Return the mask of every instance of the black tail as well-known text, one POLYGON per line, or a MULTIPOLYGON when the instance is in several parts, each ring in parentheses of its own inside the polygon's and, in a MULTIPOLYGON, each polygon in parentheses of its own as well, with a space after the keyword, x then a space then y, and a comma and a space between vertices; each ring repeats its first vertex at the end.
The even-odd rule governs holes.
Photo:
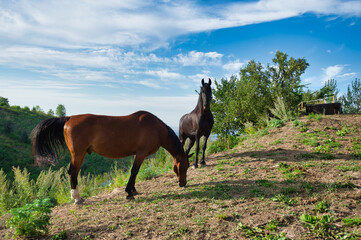
POLYGON ((64 126, 66 122, 71 118, 69 117, 61 117, 59 118, 53 118, 47 119, 39 123, 33 130, 31 134, 34 156, 35 154, 35 163, 38 165, 42 165, 47 162, 55 164, 57 160, 61 157, 66 145, 64 135, 64 126))

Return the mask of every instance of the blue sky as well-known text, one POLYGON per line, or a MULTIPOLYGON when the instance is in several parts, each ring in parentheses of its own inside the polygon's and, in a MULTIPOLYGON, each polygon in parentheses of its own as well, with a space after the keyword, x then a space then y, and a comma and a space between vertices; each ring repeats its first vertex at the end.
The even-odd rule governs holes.
POLYGON ((107 1, 85 0, 72 1, 38 0, 0 0, 0 95, 9 99, 10 104, 31 107, 38 105, 46 112, 60 104, 64 104, 68 115, 87 113, 114 115, 126 115, 141 109, 152 112, 172 127, 176 128, 180 117, 194 108, 201 79, 208 78, 220 80, 235 74, 252 59, 265 65, 271 62, 277 49, 295 58, 306 58, 310 65, 302 77, 303 82, 312 90, 317 90, 330 78, 336 79, 341 93, 346 91, 347 85, 356 78, 361 78, 361 1, 319 0, 204 1, 170 0, 111 0, 107 1))

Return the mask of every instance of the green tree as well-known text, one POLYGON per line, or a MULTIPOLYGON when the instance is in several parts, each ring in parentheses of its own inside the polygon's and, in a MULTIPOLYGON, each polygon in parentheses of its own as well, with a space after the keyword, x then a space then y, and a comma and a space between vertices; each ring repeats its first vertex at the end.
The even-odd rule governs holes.
POLYGON ((279 51, 277 51, 275 58, 272 60, 274 65, 268 65, 268 69, 271 79, 272 79, 271 84, 272 95, 274 99, 278 96, 282 98, 285 103, 288 110, 296 110, 299 103, 301 102, 303 94, 303 89, 305 86, 301 84, 301 76, 305 71, 309 65, 305 58, 300 58, 296 59, 292 57, 288 59, 288 55, 279 51))
POLYGON ((0 97, 0 106, 10 107, 8 106, 10 106, 9 103, 8 99, 3 97, 0 97))
POLYGON ((325 99, 329 102, 333 101, 332 100, 332 97, 335 96, 335 100, 337 100, 337 96, 339 92, 338 88, 337 87, 337 81, 333 79, 329 79, 331 80, 327 80, 322 88, 313 92, 311 90, 307 90, 307 91, 303 93, 302 101, 306 102, 309 101, 321 99, 325 99))
POLYGON ((237 79, 236 76, 231 76, 230 80, 222 78, 219 84, 215 79, 215 87, 213 90, 213 94, 212 107, 211 107, 215 122, 213 128, 213 133, 217 134, 217 136, 227 142, 227 136, 234 135, 239 128, 239 125, 236 119, 232 109, 231 104, 233 98, 235 94, 236 87, 236 83, 237 79))
POLYGON ((271 84, 269 72, 264 69, 261 63, 256 63, 253 59, 245 67, 240 70, 240 78, 237 83, 236 94, 233 100, 233 104, 231 105, 234 109, 236 116, 241 123, 241 126, 244 127, 244 123, 250 122, 256 125, 258 124, 261 117, 267 114, 269 110, 273 105, 273 101, 270 90, 271 84))
POLYGON ((351 88, 349 84, 348 86, 347 93, 345 94, 341 97, 341 101, 343 106, 343 112, 346 113, 361 113, 361 80, 356 78, 355 80, 351 82, 351 88))
POLYGON ((57 108, 56 109, 56 114, 59 118, 60 117, 66 116, 66 110, 64 105, 62 104, 58 104, 57 108))
POLYGON ((38 105, 32 108, 33 113, 34 112, 44 113, 44 112, 40 106, 38 105))
POLYGON ((54 116, 54 111, 52 109, 48 109, 50 110, 46 113, 49 115, 54 116))

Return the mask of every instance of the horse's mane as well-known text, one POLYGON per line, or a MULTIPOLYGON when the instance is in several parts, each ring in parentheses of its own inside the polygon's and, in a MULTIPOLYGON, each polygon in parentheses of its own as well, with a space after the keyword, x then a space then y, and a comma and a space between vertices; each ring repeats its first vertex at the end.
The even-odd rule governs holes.
POLYGON ((184 155, 185 153, 181 143, 178 137, 172 129, 167 125, 168 133, 168 139, 170 142, 171 146, 173 146, 174 153, 170 152, 172 155, 174 154, 173 158, 174 157, 180 155, 184 155))

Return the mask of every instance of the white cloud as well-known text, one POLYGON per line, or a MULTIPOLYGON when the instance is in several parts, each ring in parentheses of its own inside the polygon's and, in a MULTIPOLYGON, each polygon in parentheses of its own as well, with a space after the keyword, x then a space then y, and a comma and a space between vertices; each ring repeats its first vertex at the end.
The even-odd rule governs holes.
POLYGON ((323 82, 324 82, 331 79, 342 80, 349 79, 354 77, 357 76, 358 73, 354 72, 349 72, 344 68, 349 65, 332 65, 334 66, 329 66, 326 68, 322 69, 322 70, 324 73, 322 78, 323 82))
POLYGON ((146 74, 159 77, 162 79, 166 80, 171 79, 182 79, 185 77, 181 75, 181 74, 173 72, 169 72, 167 69, 164 69, 160 70, 150 70, 146 72, 146 74))
POLYGON ((5 42, 11 42, 17 44, 41 45, 51 47, 58 46, 77 49, 92 46, 110 45, 138 47, 142 45, 155 48, 162 46, 166 46, 169 39, 180 35, 214 30, 276 20, 298 16, 308 12, 319 14, 332 14, 346 16, 361 16, 361 1, 321 0, 317 1, 311 0, 267 0, 199 5, 191 1, 165 1, 161 3, 145 0, 99 1, 80 0, 76 1, 35 0, 31 1, 18 0, 6 2, 2 0, 2 7, 0 11, 0 34, 5 42))
POLYGON ((224 69, 230 72, 234 73, 238 73, 240 70, 245 64, 245 62, 241 62, 238 60, 235 61, 227 63, 222 66, 223 68, 224 69))
POLYGON ((326 81, 330 79, 332 79, 339 75, 343 70, 345 66, 343 65, 333 65, 335 66, 330 66, 324 69, 322 69, 324 73, 323 80, 326 81))
POLYGON ((214 65, 220 65, 222 60, 223 54, 222 54, 215 52, 205 52, 191 51, 186 54, 178 54, 174 59, 174 61, 178 62, 185 66, 195 66, 214 65))

